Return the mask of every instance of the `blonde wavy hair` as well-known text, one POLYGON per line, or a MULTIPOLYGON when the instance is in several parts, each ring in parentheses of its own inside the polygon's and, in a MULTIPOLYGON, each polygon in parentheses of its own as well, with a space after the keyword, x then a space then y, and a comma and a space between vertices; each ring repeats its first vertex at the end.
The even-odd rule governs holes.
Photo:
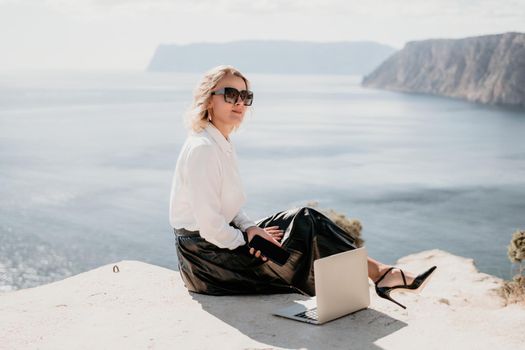
MULTIPOLYGON (((212 97, 211 93, 223 77, 229 74, 232 75, 237 76, 243 79, 248 89, 250 89, 250 83, 246 77, 237 69, 230 65, 219 65, 207 71, 193 92, 193 102, 184 115, 184 122, 187 128, 196 132, 202 131, 207 125, 210 115, 210 111, 207 107, 212 97)), ((238 125, 233 130, 235 131, 238 129, 238 125)))

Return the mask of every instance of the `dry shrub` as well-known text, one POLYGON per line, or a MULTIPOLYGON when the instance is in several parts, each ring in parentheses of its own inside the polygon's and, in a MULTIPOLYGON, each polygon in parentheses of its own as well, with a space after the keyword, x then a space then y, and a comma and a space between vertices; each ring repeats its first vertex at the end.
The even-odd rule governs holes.
POLYGON ((519 303, 525 303, 525 276, 515 275, 512 281, 504 281, 503 286, 499 290, 499 295, 505 299, 506 304, 519 303))
POLYGON ((512 303, 525 303, 525 280, 524 269, 522 264, 525 259, 525 230, 518 230, 513 233, 512 238, 508 247, 508 257, 511 262, 517 266, 517 273, 511 281, 504 281, 503 285, 499 291, 499 293, 505 300, 507 304, 512 303))
POLYGON ((331 219, 334 223, 345 231, 348 235, 354 239, 357 247, 363 247, 364 241, 361 236, 362 226, 359 220, 355 219, 349 219, 343 214, 337 212, 332 209, 322 209, 318 207, 318 202, 310 202, 305 205, 311 207, 317 210, 331 219))

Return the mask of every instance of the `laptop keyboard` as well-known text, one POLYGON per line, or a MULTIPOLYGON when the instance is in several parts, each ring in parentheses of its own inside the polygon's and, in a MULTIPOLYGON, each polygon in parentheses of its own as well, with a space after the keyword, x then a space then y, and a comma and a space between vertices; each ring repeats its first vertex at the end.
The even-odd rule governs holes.
POLYGON ((307 310, 303 312, 296 314, 295 316, 299 317, 313 320, 318 321, 317 308, 312 308, 314 309, 307 310))

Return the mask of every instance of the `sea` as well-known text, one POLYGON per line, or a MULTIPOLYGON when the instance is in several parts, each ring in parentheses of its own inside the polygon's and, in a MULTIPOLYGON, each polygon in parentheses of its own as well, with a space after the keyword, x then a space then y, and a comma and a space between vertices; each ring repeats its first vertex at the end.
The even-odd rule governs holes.
MULTIPOLYGON (((525 111, 506 107, 484 105, 443 97, 376 90, 360 87, 361 77, 344 75, 272 75, 246 72, 255 96, 254 103, 239 130, 230 136, 239 156, 239 165, 247 200, 245 211, 255 220, 292 208, 314 203, 321 209, 330 209, 360 221, 363 227, 362 236, 370 256, 387 264, 395 264, 400 257, 426 250, 437 249, 472 259, 479 271, 510 279, 516 267, 506 256, 513 231, 525 228, 525 111)), ((20 71, 0 73, 0 291, 5 292, 45 284, 104 265, 126 260, 137 260, 177 270, 174 235, 168 220, 170 186, 178 155, 187 133, 182 116, 190 104, 201 73, 156 73, 136 71, 20 71)))

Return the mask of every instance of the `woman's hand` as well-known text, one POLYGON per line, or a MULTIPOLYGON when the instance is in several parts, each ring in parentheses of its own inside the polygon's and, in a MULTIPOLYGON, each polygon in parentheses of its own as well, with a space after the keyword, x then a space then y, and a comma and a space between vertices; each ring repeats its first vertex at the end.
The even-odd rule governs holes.
POLYGON ((266 232, 272 236, 275 240, 280 242, 282 240, 284 233, 285 232, 278 227, 280 226, 271 226, 273 227, 269 227, 263 228, 266 232))
MULTIPOLYGON (((282 245, 274 238, 273 234, 277 235, 279 233, 275 231, 276 226, 269 228, 263 229, 257 226, 253 226, 248 228, 246 232, 248 237, 248 241, 250 242, 256 234, 267 240, 280 247, 282 245), (274 234, 268 233, 265 229, 269 229, 274 234)), ((249 252, 256 257, 260 258, 264 261, 267 261, 267 257, 261 254, 261 251, 257 250, 257 252, 254 248, 250 248, 249 252)))

